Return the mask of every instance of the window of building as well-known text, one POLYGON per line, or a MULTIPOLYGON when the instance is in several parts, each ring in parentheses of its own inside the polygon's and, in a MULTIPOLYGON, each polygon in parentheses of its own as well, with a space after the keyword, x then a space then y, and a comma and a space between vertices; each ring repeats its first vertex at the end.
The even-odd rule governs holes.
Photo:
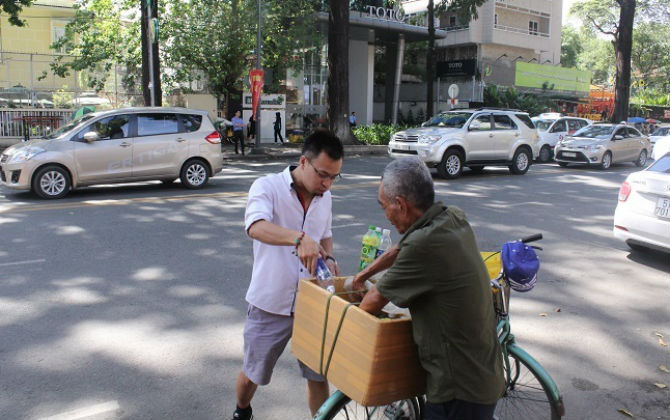
POLYGON ((530 20, 529 23, 529 34, 534 35, 538 35, 538 29, 539 23, 536 21, 530 20))
MULTIPOLYGON (((67 20, 57 19, 51 19, 51 43, 53 43, 65 36, 65 29, 68 22, 67 20)), ((61 53, 67 53, 67 48, 63 47, 54 51, 61 53)))
POLYGON ((456 16, 449 16, 449 26, 452 27, 456 26, 456 16))

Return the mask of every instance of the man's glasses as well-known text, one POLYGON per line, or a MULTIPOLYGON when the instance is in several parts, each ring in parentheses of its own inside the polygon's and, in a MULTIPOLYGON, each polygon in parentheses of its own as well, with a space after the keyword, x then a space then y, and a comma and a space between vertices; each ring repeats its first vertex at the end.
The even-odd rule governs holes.
POLYGON ((335 182, 339 180, 341 180, 341 174, 331 175, 325 172, 319 170, 314 166, 310 160, 307 160, 310 165, 313 169, 319 178, 323 180, 329 179, 330 181, 335 182))

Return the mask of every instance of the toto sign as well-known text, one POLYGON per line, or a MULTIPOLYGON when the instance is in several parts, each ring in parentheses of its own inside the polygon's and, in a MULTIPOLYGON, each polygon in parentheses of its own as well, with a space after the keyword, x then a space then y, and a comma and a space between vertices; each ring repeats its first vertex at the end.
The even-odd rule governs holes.
POLYGON ((367 6, 369 17, 394 21, 400 22, 404 22, 405 18, 406 18, 404 10, 400 9, 389 9, 382 7, 371 6, 367 6))

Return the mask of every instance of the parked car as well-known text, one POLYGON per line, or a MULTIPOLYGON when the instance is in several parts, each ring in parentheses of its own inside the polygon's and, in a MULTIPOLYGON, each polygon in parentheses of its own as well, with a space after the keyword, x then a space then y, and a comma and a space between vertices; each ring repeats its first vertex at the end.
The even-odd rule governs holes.
POLYGON ((554 149, 558 141, 572 135, 579 130, 591 124, 591 121, 583 118, 571 117, 563 117, 553 120, 541 120, 536 123, 539 138, 538 144, 539 152, 538 160, 543 163, 552 160, 554 153, 554 149))
POLYGON ((0 184, 16 190, 32 190, 42 198, 51 199, 62 198, 73 188, 96 184, 151 180, 173 181, 178 177, 185 188, 195 189, 203 187, 211 177, 222 169, 221 139, 205 111, 180 108, 129 108, 87 114, 43 138, 17 144, 5 150, 0 157, 0 184))
POLYGON ((669 136, 661 137, 657 139, 656 143, 652 147, 652 159, 656 160, 670 151, 670 134, 669 136))
MULTIPOLYGON (((660 126, 652 133, 649 136, 652 147, 652 153, 655 146, 655 145, 659 140, 667 138, 670 138, 670 126, 660 126)), ((665 153, 660 153, 659 156, 663 154, 665 153)))
POLYGON ((630 174, 620 188, 618 199, 618 204, 615 211, 613 233, 615 237, 622 240, 635 250, 641 250, 650 248, 670 253, 670 153, 666 153, 644 170, 630 174))
POLYGON ((651 151, 651 146, 648 138, 644 136, 636 129, 624 123, 620 124, 602 124, 598 123, 583 128, 572 135, 559 141, 555 148, 555 159, 560 166, 564 167, 571 163, 597 165, 602 169, 608 169, 613 163, 626 162, 633 162, 640 167, 644 166, 651 151))
POLYGON ((436 167, 439 175, 444 178, 456 178, 460 176, 465 165, 474 171, 481 171, 486 166, 507 166, 513 174, 525 174, 538 154, 537 143, 537 134, 528 113, 516 110, 496 109, 466 109, 444 112, 436 115, 419 127, 398 132, 393 135, 388 146, 389 157, 396 158, 411 155, 417 155, 430 167, 436 167))

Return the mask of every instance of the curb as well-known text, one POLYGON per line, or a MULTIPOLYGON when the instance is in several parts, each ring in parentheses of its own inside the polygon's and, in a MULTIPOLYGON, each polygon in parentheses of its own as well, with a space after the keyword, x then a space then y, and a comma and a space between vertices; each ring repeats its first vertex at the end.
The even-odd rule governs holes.
MULTIPOLYGON (((243 156, 229 151, 223 151, 223 157, 224 161, 251 161, 260 160, 283 159, 293 159, 301 157, 301 145, 294 146, 271 147, 263 146, 261 153, 248 153, 243 156)), ((352 156, 369 155, 387 155, 387 145, 344 145, 344 151, 345 159, 352 156)))

